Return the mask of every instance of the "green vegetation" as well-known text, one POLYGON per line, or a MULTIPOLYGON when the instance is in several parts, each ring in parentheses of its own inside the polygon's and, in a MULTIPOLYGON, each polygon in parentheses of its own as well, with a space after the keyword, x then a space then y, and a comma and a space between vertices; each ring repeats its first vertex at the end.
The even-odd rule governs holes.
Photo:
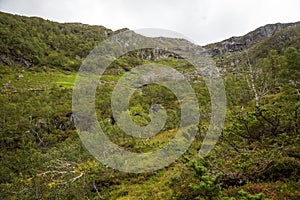
MULTIPOLYGON (((220 68, 224 71, 223 78, 225 83, 227 96, 227 119, 221 136, 213 151, 205 158, 199 158, 198 153, 208 128, 210 117, 210 97, 204 81, 201 77, 190 78, 191 84, 197 95, 201 117, 196 139, 188 150, 176 162, 158 171, 138 174, 124 173, 108 168, 97 161, 85 148, 80 140, 73 123, 72 106, 72 90, 77 71, 84 57, 101 41, 114 32, 103 27, 78 24, 61 24, 37 18, 29 18, 0 13, 0 137, 0 199, 225 199, 229 200, 258 199, 299 199, 300 195, 300 144, 299 130, 300 126, 300 90, 299 86, 300 68, 300 32, 298 26, 287 29, 261 41, 248 49, 237 54, 225 54, 223 58, 215 57, 220 68), (233 67, 230 63, 237 63, 233 67)), ((188 77, 193 70, 192 66, 182 59, 170 57, 153 60, 141 58, 137 52, 131 52, 115 60, 102 77, 97 88, 95 105, 99 122, 104 131, 113 142, 133 152, 144 152, 156 150, 166 145, 176 133, 179 126, 180 114, 180 107, 176 96, 167 88, 153 84, 144 86, 134 93, 130 101, 130 115, 137 124, 146 125, 150 122, 149 110, 153 104, 159 104, 165 108, 168 115, 165 126, 160 133, 149 139, 140 139, 127 135, 119 128, 112 118, 110 97, 116 83, 125 72, 138 65, 154 62, 173 67, 188 77)))

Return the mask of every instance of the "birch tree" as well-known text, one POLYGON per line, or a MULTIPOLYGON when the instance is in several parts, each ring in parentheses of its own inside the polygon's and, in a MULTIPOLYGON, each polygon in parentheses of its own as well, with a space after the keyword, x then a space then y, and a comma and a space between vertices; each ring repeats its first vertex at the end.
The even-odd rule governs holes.
POLYGON ((244 71, 246 82, 247 80, 248 87, 253 94, 255 101, 255 106, 258 107, 260 106, 260 102, 263 97, 270 93, 270 91, 275 89, 278 82, 278 72, 282 66, 283 65, 283 61, 282 57, 278 55, 276 51, 271 50, 267 58, 258 60, 251 60, 247 50, 245 50, 246 59, 244 71))

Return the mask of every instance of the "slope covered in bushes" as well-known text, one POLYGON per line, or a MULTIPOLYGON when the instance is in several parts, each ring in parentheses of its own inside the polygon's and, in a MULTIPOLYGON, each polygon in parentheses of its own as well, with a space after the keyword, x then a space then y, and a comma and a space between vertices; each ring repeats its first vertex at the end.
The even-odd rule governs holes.
POLYGON ((154 84, 144 86, 134 93, 130 101, 130 114, 134 122, 143 126, 150 122, 150 109, 153 104, 160 104, 165 108, 168 115, 165 126, 160 133, 149 139, 139 139, 125 134, 113 120, 111 110, 111 96, 115 85, 122 75, 136 66, 153 62, 169 66, 183 73, 195 91, 201 113, 201 119, 195 140, 189 149, 175 162, 169 166, 154 172, 135 174, 119 172, 101 164, 84 147, 73 124, 72 105, 72 91, 77 70, 88 53, 101 41, 115 32, 100 26, 92 26, 72 23, 62 24, 38 18, 30 18, 0 13, 0 149, 0 199, 7 199, 295 199, 299 199, 300 140, 299 136, 300 122, 299 114, 300 98, 299 84, 300 62, 299 44, 300 32, 298 26, 283 29, 237 52, 226 52, 214 56, 223 78, 226 89, 227 105, 227 114, 224 128, 217 144, 212 152, 205 158, 199 158, 198 153, 208 128, 210 117, 210 97, 205 81, 201 76, 192 76, 194 69, 188 62, 173 55, 150 58, 152 51, 148 49, 138 52, 131 52, 115 60, 100 80, 97 88, 95 105, 99 123, 111 141, 133 152, 148 152, 164 147, 177 132, 180 119, 180 105, 175 95, 167 88, 154 84))

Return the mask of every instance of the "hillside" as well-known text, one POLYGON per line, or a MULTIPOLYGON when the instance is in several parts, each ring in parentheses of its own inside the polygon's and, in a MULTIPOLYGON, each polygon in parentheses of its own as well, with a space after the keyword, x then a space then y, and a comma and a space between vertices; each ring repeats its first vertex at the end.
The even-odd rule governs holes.
POLYGON ((0 53, 2 63, 9 65, 15 65, 26 68, 33 66, 41 66, 58 67, 62 69, 78 69, 82 58, 86 56, 98 43, 113 33, 111 30, 101 26, 93 26, 77 23, 68 23, 62 24, 43 19, 36 17, 23 17, 4 13, 0 13, 1 47, 0 53))
MULTIPOLYGON (((196 130, 195 139, 189 149, 172 164, 156 171, 140 173, 125 173, 111 168, 97 161, 82 143, 74 124, 75 115, 72 109, 72 94, 78 70, 87 55, 99 42, 128 29, 122 29, 115 32, 105 27, 74 23, 59 23, 34 17, 24 17, 0 12, 0 19, 0 164, 0 199, 171 199, 242 199, 281 199, 298 200, 300 196, 300 139, 299 135, 300 125, 299 111, 300 105, 300 23, 272 24, 261 27, 243 36, 231 38, 218 43, 208 45, 203 48, 183 39, 163 38, 148 38, 134 33, 137 39, 154 42, 159 45, 169 47, 164 49, 154 49, 148 48, 131 51, 117 58, 111 55, 112 63, 97 82, 96 94, 94 103, 98 122, 109 139, 114 143, 131 152, 139 153, 155 151, 165 147, 176 135, 180 126, 181 114, 180 102, 186 99, 179 99, 170 89, 156 84, 140 85, 130 99, 128 111, 132 120, 140 126, 147 126, 151 121, 152 112, 164 108, 167 114, 166 123, 159 133, 149 138, 137 138, 129 135, 119 128, 111 109, 111 96, 119 80, 136 66, 153 63, 168 66, 182 73, 193 89, 199 105, 200 122, 196 130), (226 121, 221 135, 214 149, 204 158, 200 158, 198 153, 209 127, 211 116, 211 101, 206 79, 188 62, 183 57, 192 51, 197 56, 211 57, 215 60, 226 89, 226 121)), ((155 73, 149 73, 144 79, 155 78, 155 73)), ((185 127, 187 131, 185 135, 188 139, 190 129, 185 127)), ((144 164, 135 162, 137 169, 144 164)), ((87 131, 91 125, 87 123, 85 127, 87 131)), ((126 40, 119 40, 120 43, 126 43, 126 40)))
MULTIPOLYGON (((210 55, 214 56, 218 54, 224 54, 228 52, 230 53, 239 52, 249 48, 265 39, 269 38, 279 33, 284 30, 284 31, 289 30, 295 28, 299 28, 300 24, 300 22, 295 22, 297 23, 289 23, 283 24, 279 23, 275 24, 269 24, 258 28, 253 31, 250 32, 243 36, 237 37, 232 37, 223 41, 212 44, 206 45, 205 48, 209 49, 210 55)), ((281 39, 289 39, 284 37, 281 39)))

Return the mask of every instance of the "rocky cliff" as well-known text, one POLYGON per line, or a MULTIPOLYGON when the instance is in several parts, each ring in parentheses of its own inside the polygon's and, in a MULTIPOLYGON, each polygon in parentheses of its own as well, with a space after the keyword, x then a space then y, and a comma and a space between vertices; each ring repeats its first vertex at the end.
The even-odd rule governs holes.
POLYGON ((298 26, 300 26, 300 22, 295 22, 297 23, 283 23, 269 24, 258 28, 254 30, 243 36, 237 37, 232 37, 223 41, 216 43, 210 44, 206 46, 205 47, 209 53, 210 55, 214 56, 218 54, 230 53, 239 52, 243 50, 248 48, 264 39, 268 38, 272 36, 282 30, 288 28, 298 26))

